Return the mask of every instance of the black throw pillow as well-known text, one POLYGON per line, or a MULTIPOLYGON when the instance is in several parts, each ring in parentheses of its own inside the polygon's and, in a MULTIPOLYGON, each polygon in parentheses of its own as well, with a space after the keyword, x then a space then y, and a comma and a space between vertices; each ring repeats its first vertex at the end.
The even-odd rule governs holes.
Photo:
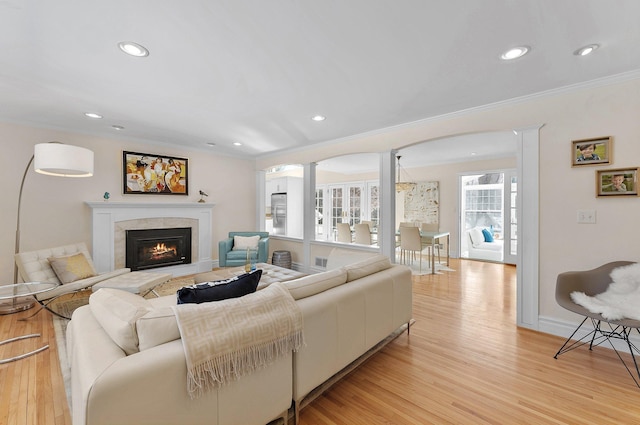
POLYGON ((243 274, 226 280, 220 281, 205 282, 181 288, 177 292, 177 304, 192 303, 199 303, 208 302, 240 297, 255 292, 262 274, 262 270, 258 269, 252 272, 243 274))

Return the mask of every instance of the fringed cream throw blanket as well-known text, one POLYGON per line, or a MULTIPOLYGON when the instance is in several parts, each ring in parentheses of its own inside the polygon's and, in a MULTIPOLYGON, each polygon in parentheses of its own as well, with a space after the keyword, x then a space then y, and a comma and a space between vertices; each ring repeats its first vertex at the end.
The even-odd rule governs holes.
POLYGON ((302 313, 287 289, 280 283, 273 283, 264 289, 242 297, 222 301, 197 304, 181 304, 173 307, 175 312, 185 352, 188 372, 187 381, 187 389, 191 398, 199 397, 205 391, 252 372, 271 363, 281 356, 291 351, 297 351, 303 344, 303 322, 302 313))

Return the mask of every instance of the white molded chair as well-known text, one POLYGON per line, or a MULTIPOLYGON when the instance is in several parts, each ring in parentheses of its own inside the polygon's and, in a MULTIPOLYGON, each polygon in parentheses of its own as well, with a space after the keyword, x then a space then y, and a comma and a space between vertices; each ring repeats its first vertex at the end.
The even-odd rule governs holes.
POLYGON ((363 223, 358 223, 360 224, 355 224, 354 228, 355 236, 355 243, 360 244, 367 245, 371 245, 372 241, 371 232, 369 224, 363 223))
POLYGON ((568 310, 584 317, 573 333, 566 340, 562 346, 554 356, 555 360, 560 355, 584 345, 589 344, 589 350, 605 342, 615 351, 618 357, 637 386, 640 387, 640 369, 638 365, 639 361, 636 356, 640 354, 640 350, 629 337, 634 329, 640 335, 640 321, 626 318, 615 320, 606 319, 599 313, 593 313, 583 306, 576 303, 571 297, 571 292, 581 292, 589 296, 594 296, 607 290, 612 280, 610 275, 613 270, 619 267, 628 266, 635 263, 628 261, 614 261, 591 270, 563 272, 557 276, 555 297, 558 304, 568 310), (625 359, 618 351, 612 340, 621 340, 629 351, 631 360, 625 359), (580 335, 578 332, 588 319, 591 323, 591 327, 586 327, 580 335), (581 337, 574 340, 574 336, 581 337))
POLYGON ((337 229, 337 241, 339 242, 348 243, 352 243, 352 236, 350 227, 348 223, 337 223, 336 227, 337 229))
POLYGON ((410 251, 411 255, 411 264, 415 259, 415 253, 418 252, 420 263, 420 273, 421 271, 422 257, 421 253, 423 248, 419 228, 414 226, 401 226, 400 229, 401 262, 406 263, 406 251, 410 251))
MULTIPOLYGON (((422 223, 420 227, 422 232, 439 232, 439 223, 422 223)), ((430 256, 436 254, 430 250, 433 245, 433 238, 429 237, 422 237, 423 244, 429 247, 430 256)), ((438 263, 441 263, 440 243, 436 243, 435 247, 438 253, 438 263)))

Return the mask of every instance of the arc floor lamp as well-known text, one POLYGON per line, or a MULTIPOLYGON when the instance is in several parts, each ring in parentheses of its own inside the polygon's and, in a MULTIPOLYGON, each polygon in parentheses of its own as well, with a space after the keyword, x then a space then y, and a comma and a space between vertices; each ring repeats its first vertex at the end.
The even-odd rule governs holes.
MULTIPOLYGON (((68 177, 89 177, 93 175, 94 161, 94 154, 91 150, 81 147, 54 142, 35 144, 33 155, 27 164, 20 186, 17 209, 17 217, 15 247, 15 253, 19 253, 20 245, 20 227, 21 203, 25 180, 32 162, 35 172, 46 175, 68 177)), ((30 298, 25 301, 18 301, 14 297, 10 305, 0 306, 0 314, 8 314, 29 309, 36 303, 30 298)), ((14 284, 18 283, 18 268, 14 261, 14 284)))

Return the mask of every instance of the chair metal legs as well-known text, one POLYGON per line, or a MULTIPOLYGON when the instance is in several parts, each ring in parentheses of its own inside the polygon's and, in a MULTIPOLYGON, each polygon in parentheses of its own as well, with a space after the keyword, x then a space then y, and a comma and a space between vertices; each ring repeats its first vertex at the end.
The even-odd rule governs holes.
POLYGON ((632 331, 634 329, 640 334, 639 328, 634 328, 613 324, 588 317, 584 319, 562 346, 554 356, 555 360, 561 354, 565 353, 588 343, 590 351, 595 346, 597 346, 607 341, 625 367, 635 384, 640 388, 640 369, 635 354, 640 354, 640 350, 629 338, 632 331), (629 363, 622 358, 620 353, 610 339, 617 339, 625 341, 630 353, 633 364, 630 368, 629 363), (574 336, 586 321, 587 319, 591 319, 593 327, 591 331, 579 340, 571 341, 574 336), (602 329, 605 323, 608 329, 602 329), (635 375, 632 370, 635 369, 635 375))

